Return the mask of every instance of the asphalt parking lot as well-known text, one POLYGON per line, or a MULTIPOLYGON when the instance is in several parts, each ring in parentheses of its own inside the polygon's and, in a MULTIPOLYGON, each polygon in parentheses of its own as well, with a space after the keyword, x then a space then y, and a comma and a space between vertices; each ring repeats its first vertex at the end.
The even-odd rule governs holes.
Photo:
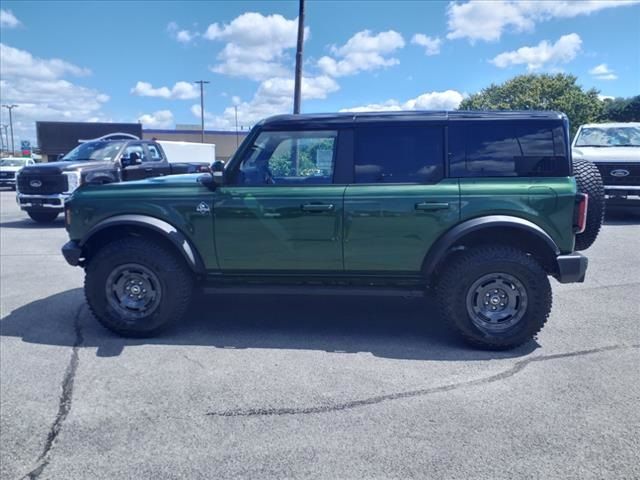
POLYGON ((188 321, 151 340, 121 340, 98 325, 85 307, 82 290, 83 272, 66 264, 58 250, 67 238, 60 218, 53 226, 39 227, 17 209, 13 192, 1 191, 0 453, 0 478, 284 478, 313 477, 354 479, 367 478, 640 478, 640 217, 610 216, 595 246, 588 250, 590 269, 585 284, 555 285, 552 317, 536 341, 511 352, 480 352, 465 347, 439 322, 431 299, 204 295, 194 304, 188 321))

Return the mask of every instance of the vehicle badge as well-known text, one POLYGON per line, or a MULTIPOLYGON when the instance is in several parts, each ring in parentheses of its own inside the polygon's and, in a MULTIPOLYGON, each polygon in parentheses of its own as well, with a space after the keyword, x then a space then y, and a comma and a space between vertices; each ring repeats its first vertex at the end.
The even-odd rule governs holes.
POLYGON ((40 188, 42 185, 42 181, 36 179, 29 181, 29 185, 34 188, 40 188))
POLYGON ((617 169, 610 171, 610 175, 614 176, 615 177, 625 177, 629 175, 630 173, 628 170, 624 169, 617 169))
POLYGON ((209 214, 210 210, 210 209, 209 205, 205 202, 202 202, 197 206, 196 211, 199 213, 203 215, 205 215, 209 214))

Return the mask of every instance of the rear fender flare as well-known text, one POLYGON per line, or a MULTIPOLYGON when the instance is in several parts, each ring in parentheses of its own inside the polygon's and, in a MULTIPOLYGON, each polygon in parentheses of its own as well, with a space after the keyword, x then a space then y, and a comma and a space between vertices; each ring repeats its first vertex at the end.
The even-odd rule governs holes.
POLYGON ((422 270, 428 279, 436 270, 441 261, 445 258, 450 248, 458 242, 465 236, 473 232, 496 227, 506 227, 515 228, 533 235, 545 244, 554 257, 560 256, 560 250, 554 240, 540 227, 531 221, 517 217, 505 215, 491 215, 489 216, 479 217, 467 220, 455 226, 440 236, 433 245, 425 257, 422 270))

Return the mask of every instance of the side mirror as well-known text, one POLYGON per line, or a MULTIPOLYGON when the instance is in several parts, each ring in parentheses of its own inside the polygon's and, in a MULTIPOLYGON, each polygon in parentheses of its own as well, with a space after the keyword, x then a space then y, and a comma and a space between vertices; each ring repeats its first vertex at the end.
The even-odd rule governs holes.
POLYGON ((219 160, 212 163, 211 168, 211 173, 213 178, 213 182, 217 185, 224 185, 224 175, 225 163, 219 160))
POLYGON ((123 157, 122 159, 122 163, 123 167, 127 167, 132 166, 139 165, 142 163, 139 154, 136 152, 131 152, 128 157, 123 157))

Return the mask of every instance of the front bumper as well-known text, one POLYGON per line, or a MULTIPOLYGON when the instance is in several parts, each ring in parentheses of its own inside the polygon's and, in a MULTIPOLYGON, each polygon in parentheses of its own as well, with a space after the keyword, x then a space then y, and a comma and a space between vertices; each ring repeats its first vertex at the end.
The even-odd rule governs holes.
POLYGON ((560 255, 556 257, 558 268, 558 273, 555 278, 561 283, 580 283, 584 282, 585 277, 588 264, 588 258, 578 253, 573 253, 565 255, 560 255))
POLYGON ((72 240, 63 245, 61 250, 66 262, 73 266, 81 266, 82 264, 81 258, 82 254, 82 249, 77 241, 72 240))
POLYGON ((45 195, 39 195, 18 193, 16 196, 16 201, 19 207, 23 210, 37 210, 56 211, 63 212, 65 201, 70 197, 71 193, 65 193, 45 195))

